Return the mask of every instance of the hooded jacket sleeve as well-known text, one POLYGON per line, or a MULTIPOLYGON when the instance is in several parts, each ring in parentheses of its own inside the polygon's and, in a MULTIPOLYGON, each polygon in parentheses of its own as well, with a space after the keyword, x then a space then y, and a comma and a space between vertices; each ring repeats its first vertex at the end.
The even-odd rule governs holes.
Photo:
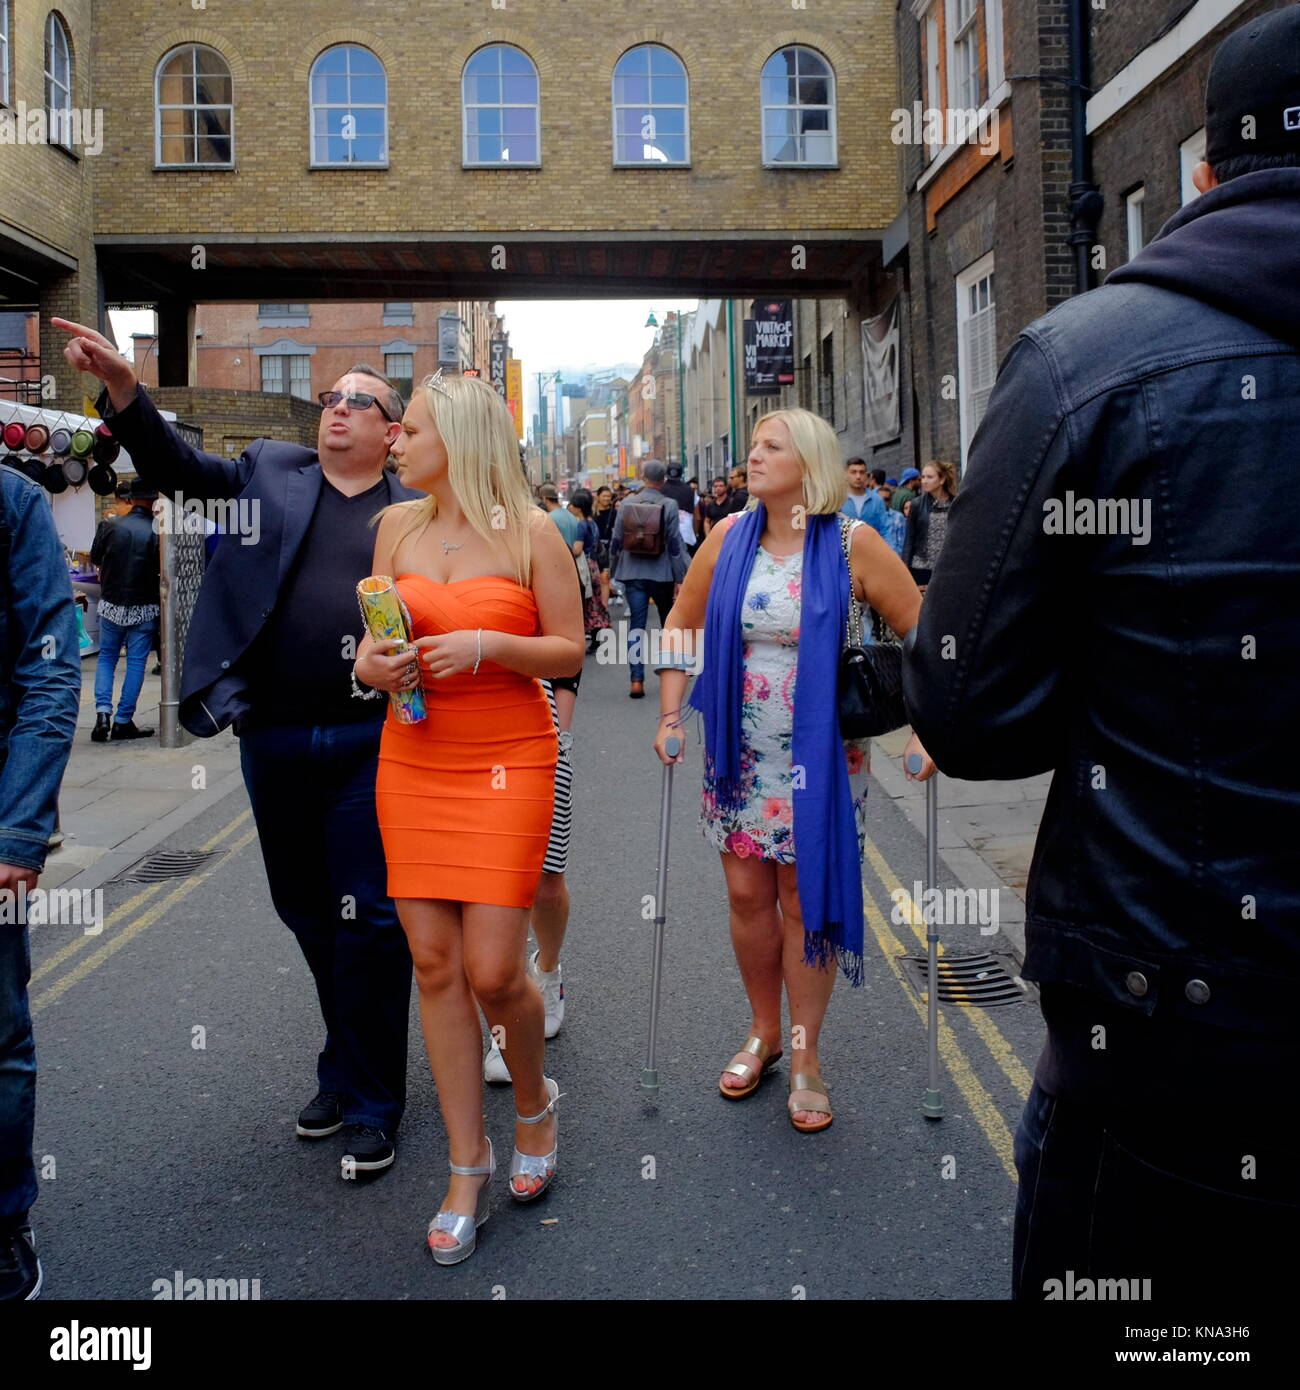
POLYGON ((1036 339, 1022 334, 1008 354, 970 450, 965 478, 950 513, 944 547, 927 591, 918 623, 904 643, 904 692, 913 728, 942 772, 964 779, 1018 779, 1053 769, 1059 758, 1065 653, 1075 627, 1070 621, 1071 583, 1057 538, 1046 532, 1044 503, 1054 494, 1070 461, 1069 419, 1047 356, 1036 339))

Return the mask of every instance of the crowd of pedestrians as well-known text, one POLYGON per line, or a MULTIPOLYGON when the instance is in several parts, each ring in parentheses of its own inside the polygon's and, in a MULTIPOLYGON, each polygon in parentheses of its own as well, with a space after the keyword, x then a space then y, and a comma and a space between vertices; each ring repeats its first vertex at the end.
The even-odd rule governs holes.
MULTIPOLYGON (((214 553, 188 633, 179 718, 200 737, 234 727, 275 911, 295 935, 318 992, 322 1035, 314 1094, 295 1132, 316 1141, 347 1127, 342 1176, 390 1167, 406 1100, 407 1013, 412 979, 448 1145, 449 1183, 425 1238, 439 1265, 468 1259, 489 1214, 498 1156, 483 1119, 484 1080, 512 1085, 516 1112, 506 1193, 521 1204, 541 1198, 558 1176, 558 1083, 545 1072, 545 1043, 563 1024, 572 729, 585 651, 609 626, 613 590, 627 603, 629 697, 644 699, 647 664, 658 671, 659 725, 645 735, 664 764, 691 711, 704 728, 700 827, 715 851, 750 1018, 716 1085, 730 1104, 752 1097, 789 1045, 787 1116, 797 1131, 826 1131, 835 1113, 819 1037, 837 973, 864 984, 863 875, 870 746, 840 735, 836 676, 852 604, 872 610, 902 641, 913 775, 1005 780, 1053 772, 1028 890, 1024 977, 1040 983, 1047 1038, 1017 1135, 1013 1295, 1034 1300, 1063 1275, 1149 1278, 1161 1299, 1267 1289, 1266 1249, 1287 1249, 1300 1224, 1278 1084, 1300 1060, 1294 1001, 1300 981, 1300 747, 1287 731, 1300 683, 1300 492, 1288 485, 1300 384, 1300 127, 1300 6, 1252 20, 1223 41, 1209 74, 1206 159, 1191 172, 1199 195, 1104 285, 1024 328, 1006 356, 962 475, 940 458, 892 478, 842 454, 833 428, 808 410, 776 410, 757 420, 746 461, 700 490, 674 465, 648 459, 626 487, 529 493, 506 406, 486 382, 437 373, 404 402, 381 372, 361 362, 324 393, 316 449, 257 439, 234 461, 193 449, 163 420, 129 364, 96 329, 57 319, 71 365, 105 384, 98 407, 152 489, 260 501, 263 544, 214 553), (391 575, 412 619, 412 646, 363 638, 354 663, 340 659, 340 636, 357 633, 356 582, 391 575), (1235 494, 1231 511, 1204 505, 1226 471, 1253 476, 1262 462, 1282 470, 1279 486, 1235 494), (1068 498, 1111 507, 1116 525, 1063 531, 1045 521, 1068 498), (384 697, 420 689, 429 714, 407 724, 384 697), (630 639, 647 631, 652 603, 661 640, 653 657, 630 639), (1157 518, 1139 534, 1119 523, 1146 508, 1157 518)), ((77 711, 79 667, 72 603, 57 537, 37 484, 0 469, 0 890, 34 886, 42 869, 77 711)), ((42 1277, 31 1230, 34 1079, 25 930, 0 928, 0 1297, 34 1298, 42 1277)), ((129 631, 153 621, 131 514, 101 534, 108 623, 129 631)), ((127 737, 145 633, 127 634, 128 684, 113 719, 111 659, 95 687, 108 738, 127 737)))

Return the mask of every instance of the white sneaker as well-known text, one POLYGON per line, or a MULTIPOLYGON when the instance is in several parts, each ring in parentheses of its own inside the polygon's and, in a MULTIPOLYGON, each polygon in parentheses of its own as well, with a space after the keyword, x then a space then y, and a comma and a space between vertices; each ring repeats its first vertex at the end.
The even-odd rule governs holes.
POLYGON ((484 1082, 491 1084, 509 1084, 511 1080, 510 1072, 499 1047, 493 1039, 489 1051, 484 1060, 483 1069, 484 1082))
POLYGON ((565 1014, 565 1002, 561 963, 557 962, 554 972, 541 972, 537 964, 540 950, 533 952, 528 961, 528 971, 541 989, 545 1012, 544 1035, 547 1040, 554 1038, 560 1030, 565 1014))

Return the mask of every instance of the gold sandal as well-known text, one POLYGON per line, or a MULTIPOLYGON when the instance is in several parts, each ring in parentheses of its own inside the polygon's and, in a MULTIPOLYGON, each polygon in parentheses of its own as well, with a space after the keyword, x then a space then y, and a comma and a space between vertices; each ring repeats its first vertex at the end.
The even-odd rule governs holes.
POLYGON ((829 1098, 826 1085, 819 1075, 798 1073, 790 1075, 789 1082, 790 1097, 788 1107, 793 1127, 802 1132, 817 1132, 830 1126, 834 1117, 829 1106, 829 1098), (825 1098, 826 1105, 808 1104, 794 1104, 793 1094, 798 1091, 806 1091, 825 1098), (826 1116, 824 1121, 815 1123, 800 1122, 794 1119, 794 1114, 799 1111, 815 1113, 826 1116))
POLYGON ((723 1069, 723 1076, 730 1074, 741 1077, 747 1084, 740 1088, 729 1088, 719 1079, 719 1091, 729 1099, 737 1100, 747 1097, 757 1088, 767 1070, 784 1054, 780 1049, 773 1054, 768 1045, 756 1036, 751 1035, 738 1051, 753 1055, 759 1059, 760 1066, 757 1072, 747 1063, 732 1063, 723 1069))

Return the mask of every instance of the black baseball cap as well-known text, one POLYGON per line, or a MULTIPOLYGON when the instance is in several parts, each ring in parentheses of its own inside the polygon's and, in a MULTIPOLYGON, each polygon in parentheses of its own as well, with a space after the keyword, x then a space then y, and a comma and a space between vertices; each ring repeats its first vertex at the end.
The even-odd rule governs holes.
POLYGON ((1213 55, 1206 91, 1206 159, 1213 166, 1233 156, 1300 154, 1300 4, 1292 4, 1249 20, 1225 39, 1213 55))

